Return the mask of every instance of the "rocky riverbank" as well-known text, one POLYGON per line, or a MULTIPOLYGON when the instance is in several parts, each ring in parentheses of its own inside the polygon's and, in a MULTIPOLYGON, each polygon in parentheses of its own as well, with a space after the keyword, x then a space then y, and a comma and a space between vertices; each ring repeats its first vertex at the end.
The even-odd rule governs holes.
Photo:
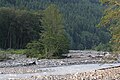
POLYGON ((115 68, 110 68, 106 69, 108 68, 104 69, 96 70, 89 72, 79 73, 79 72, 75 74, 70 74, 62 76, 62 75, 57 76, 53 75, 55 76, 49 76, 43 77, 39 76, 35 76, 31 77, 34 78, 36 80, 40 79, 43 80, 120 80, 120 67, 113 67, 115 68))
POLYGON ((4 56, 6 56, 9 58, 0 62, 0 80, 120 80, 120 69, 119 64, 120 60, 120 56, 115 56, 114 58, 112 54, 106 54, 98 52, 99 53, 95 52, 94 53, 93 55, 92 52, 90 52, 88 51, 83 54, 84 50, 83 52, 79 51, 78 52, 80 53, 75 52, 74 55, 71 53, 66 56, 69 56, 64 59, 42 59, 38 60, 37 58, 28 58, 24 55, 8 54, 4 56), (111 65, 110 63, 112 63, 112 67, 111 65), (116 64, 113 64, 114 63, 116 64), (105 64, 107 65, 104 65, 105 64), (115 67, 116 66, 118 67, 115 67), (104 68, 106 69, 103 69, 104 68))
POLYGON ((6 76, 0 75, 0 80, 1 79, 2 80, 120 80, 120 68, 118 65, 117 67, 101 68, 103 69, 94 70, 85 72, 81 72, 77 71, 79 72, 73 74, 71 73, 72 74, 58 75, 47 75, 49 76, 45 75, 41 75, 39 72, 39 74, 37 73, 33 75, 23 74, 20 75, 19 73, 19 75, 15 74, 14 75, 10 74, 8 75, 7 73, 6 76), (1 77, 3 77, 5 78, 1 78, 1 77), (7 76, 12 76, 10 77, 7 76))
POLYGON ((51 67, 66 66, 72 65, 87 64, 95 64, 102 63, 100 64, 107 63, 119 63, 120 61, 120 54, 119 57, 113 56, 112 54, 108 53, 93 51, 78 51, 76 52, 67 54, 68 57, 64 58, 66 59, 42 59, 38 60, 37 58, 27 58, 25 55, 19 54, 20 55, 16 54, 0 54, 0 56, 4 56, 8 58, 8 60, 0 61, 0 68, 9 67, 25 66, 38 65, 40 65, 38 66, 42 68, 47 67, 51 67))
POLYGON ((24 66, 22 67, 27 66, 33 66, 31 65, 35 66, 35 65, 40 67, 41 68, 53 67, 66 66, 74 65, 87 64, 97 64, 112 63, 119 63, 119 61, 116 61, 112 60, 106 61, 100 58, 96 59, 88 59, 74 58, 59 59, 44 59, 38 60, 35 58, 20 58, 22 59, 8 60, 0 62, 0 68, 9 67, 15 67, 22 66, 20 67, 24 66))

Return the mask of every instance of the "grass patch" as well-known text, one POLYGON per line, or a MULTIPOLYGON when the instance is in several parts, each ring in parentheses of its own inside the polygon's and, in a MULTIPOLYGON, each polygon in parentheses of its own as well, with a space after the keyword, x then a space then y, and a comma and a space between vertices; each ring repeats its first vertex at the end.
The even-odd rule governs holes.
POLYGON ((7 54, 25 54, 26 52, 26 50, 24 49, 19 49, 17 50, 11 49, 9 50, 0 50, 0 61, 3 61, 11 59, 10 58, 7 54))

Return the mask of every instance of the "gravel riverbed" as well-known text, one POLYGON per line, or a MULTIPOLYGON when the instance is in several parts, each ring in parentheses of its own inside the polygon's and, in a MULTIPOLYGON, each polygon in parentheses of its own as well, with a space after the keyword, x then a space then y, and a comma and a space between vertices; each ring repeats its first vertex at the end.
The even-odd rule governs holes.
MULTIPOLYGON (((120 57, 117 58, 117 61, 112 60, 107 60, 107 64, 105 58, 109 56, 104 56, 100 54, 97 54, 96 56, 96 52, 93 56, 93 53, 87 52, 84 56, 83 53, 78 54, 76 54, 82 56, 76 58, 76 55, 72 56, 72 58, 60 59, 43 59, 39 60, 35 58, 26 58, 26 56, 22 55, 23 56, 19 58, 19 57, 17 54, 18 58, 16 58, 16 55, 9 60, 1 61, 0 64, 0 80, 115 80, 120 80, 120 79, 117 78, 120 77, 119 73, 120 71, 120 57), (102 75, 99 79, 98 78, 99 75, 102 75), (118 76, 116 77, 112 77, 116 75, 118 76), (104 75, 102 74, 106 75, 107 76, 102 76, 104 75)), ((71 57, 71 54, 70 55, 71 57)))
MULTIPOLYGON (((116 63, 118 64, 102 64, 104 65, 98 64, 89 64, 75 65, 67 66, 57 67, 43 68, 39 68, 39 66, 19 67, 9 68, 11 67, 7 68, 0 68, 0 70, 2 73, 0 75, 0 80, 25 80, 23 79, 28 80, 61 80, 63 79, 59 79, 62 78, 64 79, 62 80, 66 80, 65 78, 69 78, 71 74, 71 78, 72 77, 75 77, 72 74, 80 73, 91 72, 96 71, 94 70, 106 69, 104 68, 108 69, 108 68, 120 66, 120 63, 116 63)), ((71 80, 81 80, 81 79, 69 79, 71 80)), ((89 79, 84 79, 87 80, 89 79)), ((80 77, 82 78, 82 76, 80 77)), ((68 80, 70 80, 68 79, 66 79, 68 80)))

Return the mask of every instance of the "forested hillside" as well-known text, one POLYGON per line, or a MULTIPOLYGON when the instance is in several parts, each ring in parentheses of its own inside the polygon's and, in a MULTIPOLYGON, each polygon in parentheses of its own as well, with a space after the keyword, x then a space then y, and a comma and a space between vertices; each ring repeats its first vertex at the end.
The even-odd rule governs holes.
POLYGON ((68 34, 70 40, 71 46, 70 44, 71 49, 90 49, 95 46, 96 46, 101 43, 104 44, 106 44, 110 39, 110 34, 106 31, 105 27, 104 29, 100 29, 95 26, 99 23, 99 22, 102 15, 102 11, 101 13, 102 7, 98 1, 99 0, 0 0, 0 6, 3 7, 13 7, 21 9, 32 10, 43 10, 50 4, 54 4, 58 5, 60 10, 64 17, 64 23, 65 29, 68 34))
POLYGON ((99 27, 107 27, 111 33, 112 34, 112 38, 111 38, 110 42, 112 49, 112 51, 118 54, 120 53, 120 1, 118 0, 102 0, 100 1, 104 4, 102 5, 106 5, 107 7, 104 11, 104 16, 102 18, 100 24, 99 22, 99 27))
POLYGON ((97 80, 120 80, 120 0, 0 0, 0 80, 8 80, 12 79, 17 80, 57 80, 97 80))
POLYGON ((29 11, 23 10, 17 10, 9 8, 1 8, 0 11, 0 47, 5 49, 9 48, 14 49, 18 49, 25 48, 26 44, 32 40, 39 39, 39 33, 41 33, 41 29, 42 31, 40 24, 41 24, 39 20, 40 18, 41 20, 41 15, 33 13, 29 11))

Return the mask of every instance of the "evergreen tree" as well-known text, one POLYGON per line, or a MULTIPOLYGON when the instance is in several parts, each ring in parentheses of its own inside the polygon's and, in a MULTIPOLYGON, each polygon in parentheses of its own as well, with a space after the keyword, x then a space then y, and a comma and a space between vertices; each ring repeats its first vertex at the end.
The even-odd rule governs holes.
MULTIPOLYGON (((26 10, 33 11, 33 10, 37 11, 41 10, 41 12, 47 8, 49 6, 47 5, 53 4, 58 5, 60 11, 63 15, 64 19, 64 28, 67 33, 68 37, 70 41, 70 49, 92 49, 92 47, 94 47, 102 43, 103 44, 104 44, 108 43, 111 37, 111 35, 107 29, 105 28, 100 28, 100 29, 95 26, 100 22, 100 19, 102 16, 103 15, 101 10, 105 7, 103 6, 101 6, 99 2, 99 0, 0 0, 0 6, 3 7, 8 7, 22 10, 26 10), (84 39, 87 37, 89 39, 84 39), (89 46, 88 44, 89 41, 89 46), (86 34, 83 34, 84 33, 86 34)), ((4 45, 2 44, 4 43, 0 42, 1 45, 4 45)), ((3 48, 3 47, 4 46, 0 47, 3 48)), ((38 29, 37 29, 36 30, 40 30, 38 29)), ((35 30, 34 33, 35 31, 38 34, 35 30)), ((23 19, 24 21, 24 18, 23 19)), ((32 31, 32 28, 31 29, 32 31)))
POLYGON ((0 8, 0 42, 1 40, 0 45, 0 47, 5 49, 9 48, 14 49, 20 49, 25 48, 26 44, 31 41, 37 39, 39 39, 39 33, 41 33, 41 24, 40 20, 41 16, 33 12, 28 11, 24 10, 17 10, 13 8, 0 8))

